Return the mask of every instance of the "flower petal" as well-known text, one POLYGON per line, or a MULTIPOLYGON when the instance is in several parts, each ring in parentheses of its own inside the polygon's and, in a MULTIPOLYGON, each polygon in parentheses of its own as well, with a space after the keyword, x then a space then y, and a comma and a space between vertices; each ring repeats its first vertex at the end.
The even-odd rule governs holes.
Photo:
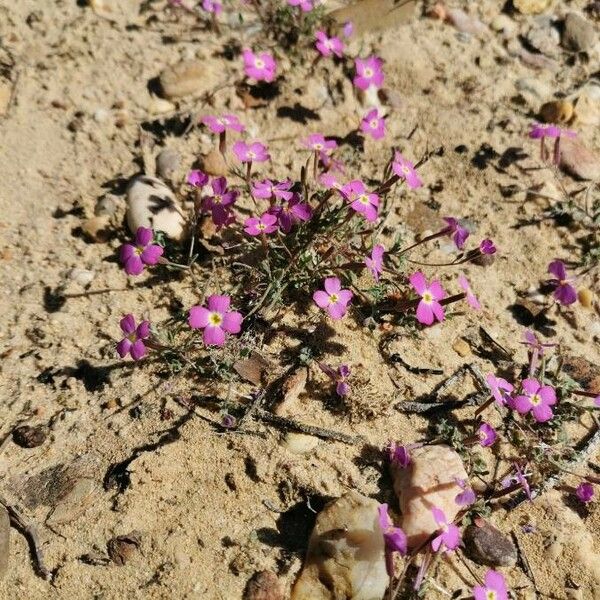
POLYGON ((241 325, 243 318, 241 313, 236 311, 232 311, 225 314, 223 318, 222 328, 229 333, 234 334, 239 333, 241 329, 241 325))
POLYGON ((229 310, 230 302, 230 297, 227 295, 210 295, 207 300, 208 308, 211 311, 218 312, 224 314, 229 310))
POLYGON ((202 306, 193 306, 189 312, 188 323, 191 328, 195 329, 199 328, 203 328, 207 326, 209 321, 210 311, 206 308, 202 306))
POLYGON ((225 333, 223 329, 219 326, 207 326, 204 330, 203 336, 203 340, 206 345, 224 346, 225 341, 225 333))
POLYGON ((427 282, 425 277, 422 272, 415 272, 408 278, 411 284, 414 288, 418 294, 422 295, 427 288, 427 282))
POLYGON ((325 291, 329 294, 336 294, 340 291, 341 287, 341 283, 338 277, 330 277, 325 279, 324 284, 325 291))

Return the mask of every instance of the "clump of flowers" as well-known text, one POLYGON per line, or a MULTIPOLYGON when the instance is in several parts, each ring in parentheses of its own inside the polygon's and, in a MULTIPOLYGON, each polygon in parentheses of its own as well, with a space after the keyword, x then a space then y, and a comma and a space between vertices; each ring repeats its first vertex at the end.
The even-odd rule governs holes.
POLYGON ((164 251, 163 247, 153 243, 154 237, 154 232, 151 228, 139 227, 136 232, 135 239, 133 244, 129 243, 123 245, 120 250, 120 260, 127 275, 137 275, 141 274, 145 266, 152 266, 158 263, 164 251))

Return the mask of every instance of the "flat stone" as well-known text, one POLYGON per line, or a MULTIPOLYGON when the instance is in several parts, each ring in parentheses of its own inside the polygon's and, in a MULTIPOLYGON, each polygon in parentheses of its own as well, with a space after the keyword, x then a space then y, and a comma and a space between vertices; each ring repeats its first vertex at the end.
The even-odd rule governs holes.
POLYGON ((349 22, 353 22, 355 34, 361 35, 369 31, 375 31, 399 26, 409 22, 413 17, 415 13, 416 0, 410 0, 398 4, 395 0, 361 0, 332 12, 328 15, 341 25, 349 22))
POLYGON ((303 568, 292 589, 291 600, 382 600, 389 581, 386 570, 383 535, 378 522, 378 502, 351 490, 340 498, 328 504, 319 514, 309 541, 308 551, 303 568))
POLYGON ((174 173, 179 167, 181 163, 181 155, 176 150, 168 148, 164 148, 158 155, 156 159, 156 169, 158 176, 164 179, 170 179, 174 173))
POLYGON ((527 34, 526 39, 531 46, 540 52, 548 56, 555 57, 559 55, 560 51, 560 33, 552 24, 551 19, 546 17, 539 17, 531 28, 527 34))
POLYGON ((517 558, 517 550, 511 539, 506 536, 499 530, 487 522, 483 522, 481 526, 474 524, 468 526, 463 533, 463 539, 466 553, 471 559, 480 564, 494 567, 499 566, 515 566, 517 558))
POLYGON ((100 215, 98 216, 94 216, 83 221, 81 225, 81 230, 87 240, 96 243, 105 243, 111 238, 111 231, 109 219, 108 215, 100 215))
POLYGON ((405 469, 392 464, 392 476, 402 515, 401 526, 407 536, 408 545, 412 548, 419 546, 433 533, 439 529, 430 509, 435 506, 442 510, 449 522, 455 518, 460 508, 454 498, 463 491, 456 480, 469 480, 462 461, 457 452, 445 445, 431 445, 416 449, 411 452, 411 462, 405 469))
POLYGON ((92 503, 97 487, 94 480, 82 478, 76 481, 70 489, 57 503, 48 517, 46 521, 49 526, 55 526, 71 522, 83 514, 89 507, 92 503))
POLYGON ((243 600, 283 600, 284 596, 281 585, 275 573, 266 570, 255 573, 248 582, 244 593, 243 600))
POLYGON ((202 157, 202 169, 206 174, 217 177, 226 176, 229 171, 226 161, 221 152, 217 149, 213 149, 202 157))
POLYGON ((600 90, 600 86, 593 86, 588 92, 587 90, 580 94, 576 101, 575 110, 574 109, 576 122, 583 125, 591 125, 595 126, 600 125, 600 97, 596 97, 591 93, 594 88, 600 90))
POLYGON ((191 95, 198 95, 209 91, 214 88, 217 82, 214 72, 210 69, 206 60, 186 60, 172 66, 166 67, 161 73, 159 77, 160 86, 165 97, 171 99, 191 95))
POLYGON ((593 25, 587 19, 576 13, 567 13, 564 24, 563 38, 562 42, 564 47, 575 52, 581 52, 589 50, 598 41, 598 35, 593 25))
POLYGON ((563 359, 561 368, 562 372, 578 383, 583 390, 590 392, 596 392, 600 391, 600 367, 582 357, 567 355, 563 359))
POLYGON ((578 178, 586 180, 593 180, 600 179, 600 156, 588 148, 577 138, 572 138, 562 137, 560 143, 560 156, 559 165, 561 169, 578 178))
POLYGON ((549 8, 553 0, 513 0, 513 6, 521 13, 527 15, 538 14, 543 12, 549 8))
POLYGON ((7 574, 9 560, 10 538, 10 519, 7 511, 4 506, 0 505, 0 580, 7 574))

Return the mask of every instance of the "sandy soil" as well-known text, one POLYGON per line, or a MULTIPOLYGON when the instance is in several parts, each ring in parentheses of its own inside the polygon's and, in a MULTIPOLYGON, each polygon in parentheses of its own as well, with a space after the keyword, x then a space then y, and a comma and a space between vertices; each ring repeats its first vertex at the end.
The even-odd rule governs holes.
MULTIPOLYGON (((212 393, 222 398, 233 391, 217 385, 200 389, 184 377, 160 378, 158 364, 138 368, 117 359, 114 350, 120 316, 131 311, 161 322, 178 306, 189 307, 199 299, 188 280, 175 278, 157 287, 147 274, 129 282, 114 260, 124 234, 124 183, 140 170, 139 126, 152 122, 158 146, 174 148, 183 155, 176 185, 211 141, 199 127, 184 133, 186 111, 213 112, 225 107, 239 114, 254 136, 268 141, 273 158, 270 175, 298 174, 302 160, 293 141, 315 130, 344 137, 364 113, 347 77, 329 62, 318 65, 313 77, 284 59, 281 94, 265 107, 247 110, 230 86, 215 94, 214 109, 186 97, 171 120, 153 114, 148 84, 166 66, 188 57, 206 58, 207 76, 220 83, 239 77, 241 61, 219 57, 227 39, 249 39, 246 31, 224 27, 220 37, 163 8, 164 2, 126 2, 105 18, 80 1, 0 1, 0 47, 14 58, 14 90, 9 112, 0 122, 3 156, 0 162, 0 392, 0 493, 36 524, 52 581, 35 576, 25 538, 11 530, 9 569, 0 585, 3 598, 240 598, 249 577, 258 569, 274 569, 288 588, 299 570, 316 507, 350 489, 394 503, 379 449, 389 440, 410 442, 424 437, 428 421, 396 411, 395 404, 431 390, 442 378, 387 366, 379 350, 383 331, 372 332, 350 319, 332 325, 335 335, 329 362, 354 364, 361 378, 345 410, 331 405, 324 376, 311 366, 309 391, 302 398, 302 421, 364 436, 366 444, 351 445, 324 440, 308 455, 294 455, 280 444, 281 432, 253 421, 244 434, 218 432, 207 420, 219 417, 202 405, 195 416, 173 399, 212 393), (111 239, 96 244, 80 232, 84 221, 93 216, 97 200, 109 191, 118 198, 111 239), (108 539, 138 530, 142 544, 124 566, 103 562, 108 539), (49 437, 40 447, 29 449, 14 444, 9 433, 19 424, 49 424, 49 437), (284 116, 297 102, 317 114, 304 124, 284 116), (111 466, 130 459, 130 480, 106 478, 111 466), (78 280, 75 268, 94 272, 87 289, 78 280), (337 92, 333 103, 324 82, 337 92), (57 288, 68 298, 56 301, 57 288)), ((393 345, 410 365, 440 367, 446 376, 466 362, 475 362, 487 373, 494 365, 475 355, 461 356, 452 348, 458 337, 477 347, 481 325, 523 363, 527 352, 518 342, 524 330, 509 309, 520 293, 543 280, 551 258, 580 259, 583 230, 547 219, 515 229, 515 224, 539 217, 551 200, 522 193, 503 198, 500 186, 542 184, 545 195, 558 195, 556 179, 550 169, 541 169, 536 147, 525 134, 542 102, 577 91, 598 68, 598 54, 587 63, 559 51, 556 71, 532 68, 508 52, 499 34, 491 31, 479 39, 416 13, 414 19, 384 32, 371 32, 351 43, 354 52, 376 50, 386 61, 387 88, 395 93, 385 142, 366 141, 362 161, 343 149, 364 178, 379 173, 393 145, 416 159, 428 149, 443 148, 421 170, 427 185, 416 193, 397 192, 391 229, 410 237, 435 228, 440 214, 468 217, 478 238, 492 236, 501 252, 492 268, 465 267, 484 307, 482 314, 466 313, 393 345), (515 148, 524 151, 516 162, 510 159, 515 148)), ((504 531, 516 531, 536 582, 519 567, 505 571, 518 598, 558 598, 600 598, 600 565, 593 544, 600 530, 599 502, 581 511, 558 489, 510 513, 497 512, 491 520, 504 531)), ((598 305, 555 313, 554 339, 572 353, 600 364, 598 305)), ((451 560, 435 573, 439 585, 467 596, 472 579, 461 564, 451 560)), ((300 343, 277 334, 261 350, 282 374, 281 352, 300 343)), ((483 22, 491 24, 500 3, 484 0, 472 8, 483 22)), ((577 128, 588 146, 600 148, 599 127, 577 128)), ((550 13, 558 17, 587 3, 559 1, 550 13)), ((421 256, 430 263, 445 259, 449 249, 443 246, 421 256)), ((309 315, 291 310, 283 322, 302 326, 309 315)), ((527 30, 534 17, 514 16, 515 27, 527 30)), ((583 283, 598 293, 597 272, 583 283)), ((248 392, 249 385, 235 383, 233 392, 248 392)), ((446 597, 433 590, 426 597, 446 597)))

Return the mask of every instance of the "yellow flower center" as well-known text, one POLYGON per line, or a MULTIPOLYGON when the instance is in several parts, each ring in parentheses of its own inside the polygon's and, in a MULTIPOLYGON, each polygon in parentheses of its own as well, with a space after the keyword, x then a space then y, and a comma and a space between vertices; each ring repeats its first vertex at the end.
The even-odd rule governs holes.
POLYGON ((361 194, 357 199, 359 202, 365 205, 369 205, 370 204, 368 196, 365 194, 361 194))
POLYGON ((497 595, 495 591, 489 590, 486 593, 486 600, 497 600, 497 595))
POLYGON ((214 326, 218 326, 222 324, 223 320, 223 318, 221 314, 217 312, 211 312, 208 319, 210 324, 214 326))
POLYGON ((320 143, 315 143, 313 146, 314 149, 317 150, 321 150, 323 149, 323 145, 320 143))
POLYGON ((530 399, 531 403, 535 406, 538 406, 542 401, 542 399, 539 394, 533 394, 530 399))
POLYGON ((378 120, 376 119, 372 119, 370 123, 370 127, 373 129, 376 129, 378 126, 378 120))
POLYGON ((329 296, 329 302, 332 304, 334 304, 338 302, 339 301, 339 297, 338 295, 334 293, 329 296))
POLYGON ((261 69, 265 68, 265 64, 263 60, 258 58, 256 59, 255 60, 255 67, 261 69))
POLYGON ((248 158, 253 159, 257 158, 256 157, 256 154, 254 152, 250 151, 248 151, 247 154, 248 158))
POLYGON ((411 173, 411 169, 407 166, 403 166, 402 169, 403 172, 407 175, 411 173))
POLYGON ((422 300, 426 303, 428 304, 432 303, 434 299, 433 296, 430 291, 425 291, 422 296, 422 300))
POLYGON ((367 68, 364 69, 364 76, 368 78, 372 77, 373 75, 374 74, 372 69, 367 67, 367 68))
POLYGON ((213 202, 216 204, 221 204, 222 200, 222 196, 217 194, 213 198, 213 202))

